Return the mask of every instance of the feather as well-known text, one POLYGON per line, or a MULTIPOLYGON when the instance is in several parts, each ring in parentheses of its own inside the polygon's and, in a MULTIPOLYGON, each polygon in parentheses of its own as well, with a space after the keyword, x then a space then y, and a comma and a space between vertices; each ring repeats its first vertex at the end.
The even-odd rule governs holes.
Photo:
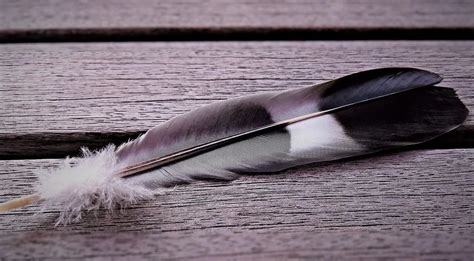
POLYGON ((57 169, 38 171, 39 181, 37 193, 25 198, 0 204, 0 211, 14 208, 41 200, 44 206, 59 205, 61 209, 59 222, 66 223, 80 219, 82 212, 101 208, 112 209, 117 205, 132 204, 140 200, 148 199, 168 187, 197 180, 217 179, 222 180, 233 180, 245 173, 261 173, 274 172, 309 163, 334 160, 367 154, 396 147, 421 143, 432 139, 461 125, 467 117, 468 110, 456 95, 453 89, 433 86, 442 80, 439 75, 427 71, 411 68, 383 68, 353 74, 318 85, 281 92, 271 92, 236 98, 212 104, 174 118, 151 129, 141 136, 116 148, 111 146, 94 153, 86 151, 83 158, 68 159, 57 169))

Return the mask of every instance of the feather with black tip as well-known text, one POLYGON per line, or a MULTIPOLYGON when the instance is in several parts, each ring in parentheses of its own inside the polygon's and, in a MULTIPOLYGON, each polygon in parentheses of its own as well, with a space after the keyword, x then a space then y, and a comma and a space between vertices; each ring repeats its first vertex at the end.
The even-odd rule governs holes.
POLYGON ((238 178, 240 174, 274 172, 309 163, 334 160, 367 154, 396 147, 416 144, 428 141, 461 125, 467 117, 468 111, 452 89, 433 86, 442 80, 439 75, 427 71, 410 68, 384 68, 357 73, 315 86, 281 92, 271 92, 242 97, 215 103, 174 118, 151 129, 140 137, 117 148, 111 147, 65 163, 57 169, 40 172, 36 194, 18 200, 0 204, 0 210, 10 209, 40 200, 47 204, 62 205, 62 210, 59 222, 68 222, 79 219, 84 210, 94 210, 101 207, 112 208, 118 204, 128 204, 151 197, 163 188, 194 181, 210 179, 231 180, 238 178))

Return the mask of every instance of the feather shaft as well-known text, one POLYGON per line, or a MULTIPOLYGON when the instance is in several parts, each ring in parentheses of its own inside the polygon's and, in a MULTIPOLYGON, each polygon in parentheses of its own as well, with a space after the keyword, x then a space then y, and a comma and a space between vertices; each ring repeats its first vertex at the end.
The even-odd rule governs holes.
POLYGON ((1 203, 0 204, 0 212, 3 212, 23 207, 37 202, 41 200, 41 199, 38 193, 34 193, 34 194, 24 196, 8 201, 1 203))

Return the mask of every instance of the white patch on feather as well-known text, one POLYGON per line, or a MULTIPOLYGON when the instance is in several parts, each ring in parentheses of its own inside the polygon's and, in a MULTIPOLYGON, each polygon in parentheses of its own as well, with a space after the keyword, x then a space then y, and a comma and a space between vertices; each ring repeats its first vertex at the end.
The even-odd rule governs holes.
POLYGON ((345 134, 342 127, 332 115, 325 115, 292 124, 287 127, 291 138, 291 145, 290 152, 291 154, 300 158, 310 158, 316 160, 333 160, 348 156, 352 156, 356 153, 364 150, 364 147, 345 134))
POLYGON ((151 198, 156 193, 139 185, 130 184, 125 179, 112 175, 117 169, 115 150, 115 146, 110 146, 98 152, 93 153, 86 149, 83 149, 84 156, 80 158, 67 158, 57 169, 44 169, 36 172, 39 179, 37 190, 43 200, 43 208, 53 205, 59 205, 62 209, 56 224, 75 222, 81 219, 81 214, 85 211, 95 211, 100 208, 104 208, 110 210, 118 206, 123 207, 129 204, 137 203, 137 201, 151 198))

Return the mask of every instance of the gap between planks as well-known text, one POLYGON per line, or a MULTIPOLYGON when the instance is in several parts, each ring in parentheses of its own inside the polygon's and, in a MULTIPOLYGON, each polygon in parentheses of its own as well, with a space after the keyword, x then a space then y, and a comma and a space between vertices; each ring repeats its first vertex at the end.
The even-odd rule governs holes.
MULTIPOLYGON (((82 147, 91 150, 97 150, 103 148, 108 145, 113 144, 117 146, 123 143, 136 138, 146 131, 137 131, 135 132, 107 132, 103 133, 99 132, 54 133, 11 134, 0 134, 0 160, 36 159, 47 158, 63 158, 67 156, 80 156, 82 147)), ((445 149, 468 148, 474 148, 474 126, 462 126, 455 130, 426 143, 409 147, 412 149, 445 149)))
POLYGON ((222 41, 272 41, 331 40, 474 40, 474 28, 463 27, 453 28, 355 28, 279 28, 270 27, 254 28, 224 27, 210 28, 164 28, 82 28, 60 29, 33 29, 11 30, 0 30, 0 44, 4 43, 79 42, 124 42, 147 41, 222 41))

